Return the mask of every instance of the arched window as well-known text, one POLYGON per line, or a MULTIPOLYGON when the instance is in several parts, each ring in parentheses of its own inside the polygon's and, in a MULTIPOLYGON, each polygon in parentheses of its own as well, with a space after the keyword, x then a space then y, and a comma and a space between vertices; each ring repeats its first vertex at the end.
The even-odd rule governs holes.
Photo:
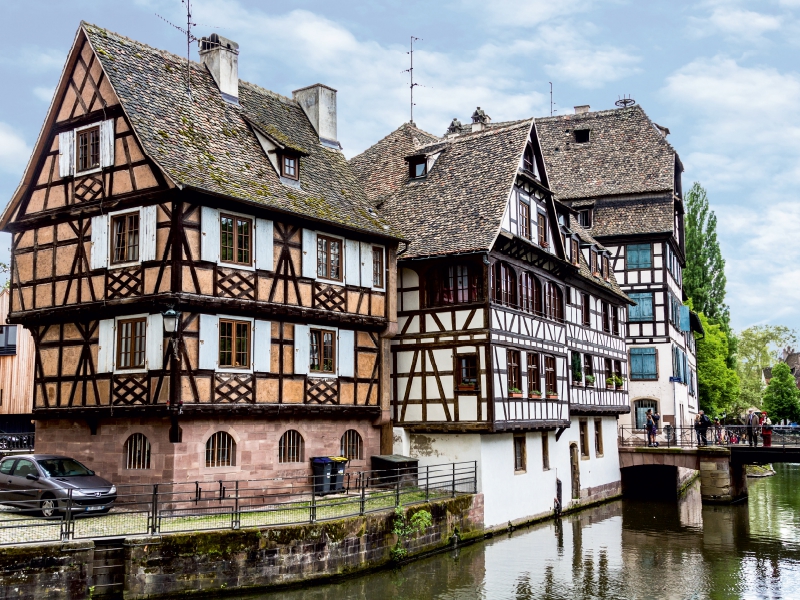
POLYGON ((431 307, 453 304, 476 302, 480 300, 480 270, 473 265, 463 264, 431 268, 425 276, 425 298, 426 306, 431 307))
POLYGON ((126 469, 150 469, 150 455, 151 453, 150 444, 146 436, 141 433, 135 433, 130 436, 125 443, 126 469))
POLYGON ((648 410, 652 410, 654 413, 658 411, 658 404, 656 400, 650 399, 644 399, 640 400, 637 400, 633 402, 635 418, 635 425, 637 429, 644 429, 646 421, 646 414, 648 410))
POLYGON ((516 306, 516 277, 514 272, 507 264, 500 262, 496 262, 493 267, 493 293, 495 302, 509 306, 516 306))
POLYGON ((564 318, 563 297, 563 293, 558 285, 548 281, 546 288, 547 290, 546 298, 547 304, 546 309, 546 313, 548 317, 559 322, 563 322, 564 318))
POLYGON ((279 441, 279 463, 293 463, 304 462, 304 441, 302 436, 297 430, 287 430, 281 437, 279 441))
POLYGON ((340 455, 352 460, 363 460, 363 440, 359 433, 355 430, 350 429, 345 432, 341 439, 340 448, 340 455))
POLYGON ((230 434, 221 431, 213 434, 206 443, 206 467, 223 467, 235 465, 236 443, 230 434))
POLYGON ((542 285, 538 278, 529 273, 525 272, 520 276, 520 288, 519 292, 520 302, 520 306, 522 310, 542 315, 542 285))

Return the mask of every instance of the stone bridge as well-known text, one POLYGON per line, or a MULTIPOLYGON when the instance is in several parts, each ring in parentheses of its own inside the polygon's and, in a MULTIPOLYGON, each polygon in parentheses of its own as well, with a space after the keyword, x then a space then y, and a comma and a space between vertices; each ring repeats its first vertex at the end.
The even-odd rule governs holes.
POLYGON ((666 497, 677 497, 682 481, 680 467, 700 472, 701 495, 703 503, 731 503, 748 497, 745 464, 767 464, 781 462, 800 462, 800 447, 762 447, 754 448, 747 446, 680 448, 621 447, 619 453, 623 494, 630 496, 642 495, 666 497))

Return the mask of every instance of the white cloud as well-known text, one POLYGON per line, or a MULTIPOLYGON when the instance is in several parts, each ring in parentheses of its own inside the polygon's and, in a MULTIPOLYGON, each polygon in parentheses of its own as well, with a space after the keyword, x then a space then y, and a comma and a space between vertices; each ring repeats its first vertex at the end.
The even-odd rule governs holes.
POLYGON ((66 59, 66 55, 64 49, 44 49, 32 46, 17 49, 4 58, 0 58, 0 64, 35 73, 55 71, 60 71, 63 67, 66 59))
POLYGON ((52 100, 55 88, 54 86, 50 87, 37 87, 33 88, 33 94, 39 99, 49 104, 52 100))
POLYGON ((760 13, 727 6, 718 7, 712 10, 710 14, 703 18, 692 17, 689 21, 690 33, 700 37, 716 34, 720 34, 732 39, 752 42, 767 33, 781 29, 782 21, 781 16, 760 13))
POLYGON ((523 2, 516 0, 493 0, 489 2, 482 0, 461 0, 458 4, 460 10, 472 15, 480 15, 494 25, 514 28, 535 26, 546 22, 558 17, 587 12, 597 3, 591 0, 562 0, 555 2, 551 0, 527 0, 523 2))
POLYGON ((3 122, 0 122, 0 171, 6 172, 19 175, 26 165, 31 153, 31 149, 19 133, 3 122))

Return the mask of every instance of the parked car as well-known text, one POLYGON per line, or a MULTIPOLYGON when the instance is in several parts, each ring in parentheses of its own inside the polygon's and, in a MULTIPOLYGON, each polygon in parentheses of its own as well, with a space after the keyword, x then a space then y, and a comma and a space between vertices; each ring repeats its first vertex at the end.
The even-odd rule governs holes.
POLYGON ((116 486, 96 474, 78 461, 70 457, 53 455, 28 454, 7 457, 0 461, 0 503, 28 511, 34 510, 46 517, 51 517, 67 509, 69 503, 68 498, 71 490, 72 494, 71 513, 105 513, 111 509, 116 499, 116 486))

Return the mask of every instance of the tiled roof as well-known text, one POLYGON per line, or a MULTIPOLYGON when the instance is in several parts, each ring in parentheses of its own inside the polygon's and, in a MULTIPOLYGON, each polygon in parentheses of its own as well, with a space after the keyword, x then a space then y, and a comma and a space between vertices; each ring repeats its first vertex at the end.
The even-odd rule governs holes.
MULTIPOLYGON (((621 297, 630 302, 630 300, 625 293, 619 286, 616 280, 613 269, 609 269, 609 280, 607 281, 602 278, 592 275, 591 270, 582 253, 580 253, 579 270, 581 276, 592 281, 597 285, 604 287, 621 297)), ((598 249, 602 251, 607 249, 603 245, 598 242, 587 230, 580 225, 575 217, 571 215, 569 229, 578 235, 582 242, 593 245, 598 249)))
POLYGON ((550 187, 557 199, 562 201, 583 198, 659 192, 672 193, 674 183, 675 151, 653 124, 639 105, 626 108, 535 119, 548 174, 550 187), (575 143, 574 130, 591 129, 589 143, 575 143))
MULTIPOLYGON (((449 140, 425 179, 408 181, 408 171, 404 157, 422 148, 412 146, 410 139, 420 131, 405 124, 386 138, 351 161, 372 198, 385 199, 384 212, 401 230, 410 243, 408 250, 403 256, 407 258, 451 253, 490 250, 497 235, 522 154, 531 129, 532 121, 528 119, 502 127, 494 127, 485 131, 460 135, 449 140)), ((438 145, 443 141, 428 134, 428 144, 438 145)))
POLYGON ((191 63, 191 103, 185 93, 186 59, 148 46, 90 24, 81 24, 149 157, 155 161, 174 182, 211 193, 260 204, 278 210, 384 236, 397 236, 386 220, 369 215, 370 204, 359 182, 341 152, 325 148, 299 104, 290 99, 243 81, 239 82, 239 107, 224 101, 205 64, 191 63), (282 184, 249 125, 247 119, 282 144, 308 153, 301 158, 300 189, 282 184))
POLYGON ((596 237, 631 235, 648 233, 672 233, 674 226, 674 202, 672 198, 661 196, 612 199, 602 199, 597 201, 594 207, 591 233, 596 237))

